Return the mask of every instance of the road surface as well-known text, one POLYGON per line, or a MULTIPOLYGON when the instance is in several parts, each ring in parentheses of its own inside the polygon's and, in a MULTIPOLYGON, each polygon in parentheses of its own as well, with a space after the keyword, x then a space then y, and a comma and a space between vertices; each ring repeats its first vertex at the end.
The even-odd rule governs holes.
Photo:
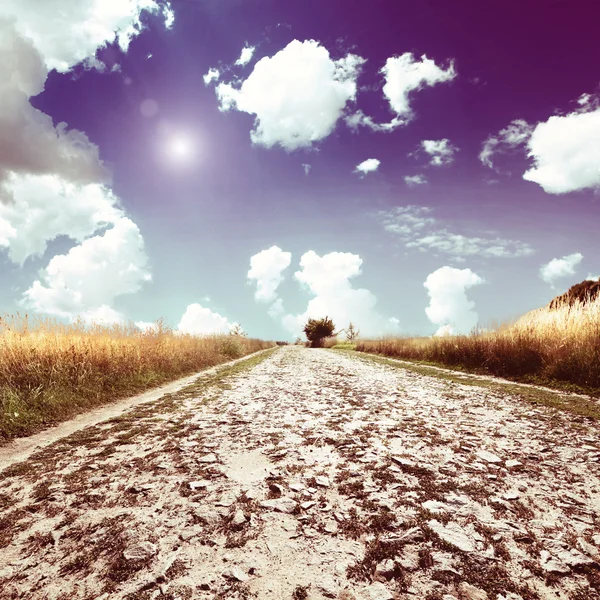
POLYGON ((383 364, 349 353, 288 346, 249 360, 215 376, 59 440, 0 474, 0 599, 240 599, 471 600, 600 599, 600 439, 596 422, 526 402, 492 387, 465 385, 383 364))

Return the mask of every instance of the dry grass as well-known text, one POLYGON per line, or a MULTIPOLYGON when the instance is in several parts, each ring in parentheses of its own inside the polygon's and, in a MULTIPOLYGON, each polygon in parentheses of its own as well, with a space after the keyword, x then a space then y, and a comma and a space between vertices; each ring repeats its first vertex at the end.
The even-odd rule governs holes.
POLYGON ((600 390, 600 297, 590 303, 576 302, 572 307, 566 306, 552 310, 545 308, 529 313, 513 324, 502 326, 490 331, 474 333, 470 335, 423 338, 385 338, 377 340, 359 340, 356 350, 398 358, 448 366, 528 382, 597 394, 600 390))
POLYGON ((0 318, 0 441, 31 433, 49 424, 64 420, 80 412, 115 399, 140 392, 151 387, 248 354, 275 345, 268 342, 236 336, 225 335, 200 337, 176 334, 159 321, 157 331, 142 333, 133 326, 87 327, 81 322, 70 325, 63 325, 51 320, 35 319, 18 315, 0 318))

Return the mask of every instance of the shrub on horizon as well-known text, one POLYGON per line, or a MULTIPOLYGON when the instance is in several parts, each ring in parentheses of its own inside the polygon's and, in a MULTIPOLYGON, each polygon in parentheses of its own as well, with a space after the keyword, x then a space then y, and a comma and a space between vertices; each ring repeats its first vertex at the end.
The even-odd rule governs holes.
POLYGON ((309 318, 303 330, 312 348, 319 348, 323 346, 323 339, 334 336, 335 326, 333 321, 327 317, 320 319, 309 318))

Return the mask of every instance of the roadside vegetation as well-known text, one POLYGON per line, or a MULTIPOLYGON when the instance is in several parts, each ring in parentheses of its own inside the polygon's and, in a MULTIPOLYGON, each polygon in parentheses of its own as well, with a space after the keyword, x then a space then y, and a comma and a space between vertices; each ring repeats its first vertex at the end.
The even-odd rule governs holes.
POLYGON ((325 318, 317 319, 309 318, 303 329, 304 332, 311 348, 319 348, 325 346, 325 341, 335 336, 335 326, 332 320, 326 316, 325 318))
POLYGON ((153 331, 140 332, 135 326, 87 327, 81 322, 70 325, 64 325, 52 320, 17 315, 0 318, 0 442, 19 436, 25 435, 99 405, 140 392, 152 387, 272 346, 270 342, 247 338, 240 329, 232 334, 200 337, 176 333, 159 321, 153 331))
POLYGON ((564 294, 564 302, 553 302, 549 306, 529 313, 513 324, 502 326, 490 331, 477 331, 469 335, 417 338, 385 338, 373 340, 356 340, 356 350, 400 359, 450 367, 461 370, 503 377, 517 381, 545 385, 562 389, 600 395, 600 297, 575 298, 564 294))

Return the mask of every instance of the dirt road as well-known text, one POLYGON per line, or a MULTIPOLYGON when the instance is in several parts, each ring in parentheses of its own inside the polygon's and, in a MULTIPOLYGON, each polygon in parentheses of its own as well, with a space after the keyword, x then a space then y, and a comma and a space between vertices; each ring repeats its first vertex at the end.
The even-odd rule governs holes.
POLYGON ((447 600, 600 599, 600 440, 597 423, 570 414, 528 404, 493 388, 459 384, 335 351, 287 347, 253 358, 211 378, 61 440, 0 474, 0 598, 30 599, 270 599, 447 600))

